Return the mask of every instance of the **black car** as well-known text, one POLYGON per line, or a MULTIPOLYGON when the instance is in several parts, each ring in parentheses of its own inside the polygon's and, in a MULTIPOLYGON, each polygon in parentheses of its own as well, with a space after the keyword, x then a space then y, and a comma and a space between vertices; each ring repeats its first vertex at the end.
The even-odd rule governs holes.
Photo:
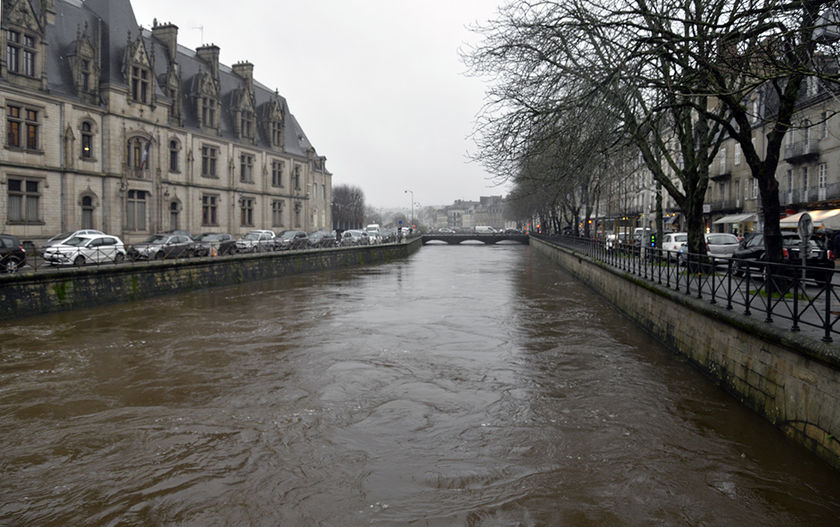
POLYGON ((274 240, 275 245, 278 250, 296 250, 309 248, 309 243, 307 234, 302 231, 288 230, 274 240))
POLYGON ((13 273, 26 264, 26 252, 18 238, 12 235, 0 234, 0 269, 8 273, 13 273))
POLYGON ((309 246, 313 248, 327 248, 336 246, 336 237, 334 233, 323 231, 316 231, 308 235, 309 246))
POLYGON ((193 243, 190 249, 191 256, 203 256, 216 255, 220 256, 234 254, 236 251, 236 240, 231 234, 223 233, 204 233, 193 237, 193 243))
MULTIPOLYGON (((741 246, 732 254, 735 260, 733 264, 736 274, 742 274, 748 269, 763 272, 766 260, 765 256, 764 237, 762 233, 756 233, 742 240, 741 246)), ((835 265, 828 249, 822 245, 821 241, 811 238, 808 244, 808 252, 805 262, 807 268, 806 277, 821 281, 829 280, 835 265)), ((778 268, 778 274, 791 275, 796 271, 792 266, 801 266, 801 242, 797 233, 783 231, 782 236, 783 253, 781 263, 788 265, 778 268)))

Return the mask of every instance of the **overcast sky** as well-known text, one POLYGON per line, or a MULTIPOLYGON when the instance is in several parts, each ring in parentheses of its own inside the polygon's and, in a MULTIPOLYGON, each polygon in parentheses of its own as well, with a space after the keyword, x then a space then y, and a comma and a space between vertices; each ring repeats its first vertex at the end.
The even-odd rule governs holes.
POLYGON ((333 174, 333 184, 353 184, 363 189, 367 203, 379 208, 410 207, 411 200, 405 189, 414 190, 414 200, 423 206, 448 204, 457 199, 477 200, 479 196, 505 194, 507 189, 495 186, 482 166, 467 159, 476 147, 470 138, 476 117, 484 101, 485 87, 479 79, 467 77, 457 51, 478 37, 467 28, 494 18, 499 0, 292 0, 288 1, 244 0, 235 3, 228 0, 131 0, 138 23, 149 29, 154 19, 179 26, 178 43, 194 50, 203 42, 219 45, 222 63, 229 65, 246 59, 254 64, 254 79, 285 96, 291 109, 319 154, 327 157, 327 167, 333 174))

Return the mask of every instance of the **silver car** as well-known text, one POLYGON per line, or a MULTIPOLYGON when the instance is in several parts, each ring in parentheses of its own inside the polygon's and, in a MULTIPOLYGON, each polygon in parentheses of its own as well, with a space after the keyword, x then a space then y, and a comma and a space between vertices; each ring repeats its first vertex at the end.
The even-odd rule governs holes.
POLYGON ((705 237, 707 252, 710 256, 732 258, 739 245, 740 241, 735 235, 726 233, 707 233, 705 237))
POLYGON ((55 245, 45 248, 44 259, 54 265, 73 265, 80 266, 89 263, 122 263, 126 257, 126 252, 123 242, 115 236, 105 235, 81 235, 73 237, 62 244, 55 245))
POLYGON ((272 231, 266 230, 254 230, 249 232, 239 240, 236 241, 236 248, 238 252, 246 253, 255 252, 262 252, 274 250, 276 234, 272 231))

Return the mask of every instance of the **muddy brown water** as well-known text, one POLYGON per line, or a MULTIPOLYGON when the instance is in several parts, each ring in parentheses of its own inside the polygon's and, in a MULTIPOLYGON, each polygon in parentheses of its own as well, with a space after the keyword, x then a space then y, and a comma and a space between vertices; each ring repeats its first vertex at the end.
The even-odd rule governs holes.
POLYGON ((262 282, 9 322, 0 326, 0 525, 66 526, 71 525, 283 525, 648 526, 827 526, 840 524, 840 475, 735 401, 547 260, 520 245, 428 246, 404 262, 262 282))

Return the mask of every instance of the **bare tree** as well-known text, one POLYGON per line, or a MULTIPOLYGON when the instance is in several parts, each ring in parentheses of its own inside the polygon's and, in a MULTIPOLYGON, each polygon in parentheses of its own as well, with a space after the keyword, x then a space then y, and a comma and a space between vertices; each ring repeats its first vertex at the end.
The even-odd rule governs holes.
POLYGON ((496 80, 483 120, 478 125, 477 134, 484 139, 482 153, 492 169, 522 155, 531 137, 542 134, 560 116, 582 105, 608 110, 622 123, 621 131, 639 150, 650 172, 686 215, 690 251, 703 252, 702 233, 704 222, 702 209, 708 184, 709 166, 728 135, 738 140, 761 190, 770 254, 780 254, 778 187, 775 177, 782 137, 790 127, 801 84, 807 77, 836 82, 836 61, 815 52, 837 29, 827 13, 837 9, 838 0, 716 0, 697 2, 670 0, 559 1, 517 0, 500 10, 500 18, 481 30, 487 39, 466 58, 475 73, 491 73, 496 80), (777 102, 774 116, 762 115, 773 124, 763 156, 752 143, 755 118, 751 119, 749 98, 762 93, 772 94, 777 102))
MULTIPOLYGON (((609 122, 618 123, 620 132, 639 149, 648 168, 686 214, 690 247, 698 253, 704 249, 702 207, 708 183, 708 166, 724 138, 719 122, 691 110, 696 106, 706 105, 707 95, 668 89, 670 85, 681 84, 687 70, 675 64, 654 37, 659 19, 637 9, 635 3, 621 1, 603 5, 589 0, 537 1, 519 0, 501 10, 501 18, 483 30, 487 40, 469 56, 468 63, 478 73, 495 73, 501 82, 492 88, 488 109, 476 132, 489 140, 479 144, 496 149, 490 156, 491 166, 504 160, 498 153, 499 146, 510 146, 507 156, 521 156, 523 138, 542 133, 561 116, 581 108, 598 108, 598 115, 610 115, 609 122)), ((668 16, 695 16, 691 9, 697 5, 684 3, 672 8, 668 16)), ((687 39, 688 27, 677 25, 672 31, 682 30, 687 39)))
POLYGON ((347 185, 337 185, 333 187, 333 195, 332 212, 334 227, 337 230, 341 230, 359 228, 363 227, 365 216, 365 200, 363 191, 359 187, 347 185))

